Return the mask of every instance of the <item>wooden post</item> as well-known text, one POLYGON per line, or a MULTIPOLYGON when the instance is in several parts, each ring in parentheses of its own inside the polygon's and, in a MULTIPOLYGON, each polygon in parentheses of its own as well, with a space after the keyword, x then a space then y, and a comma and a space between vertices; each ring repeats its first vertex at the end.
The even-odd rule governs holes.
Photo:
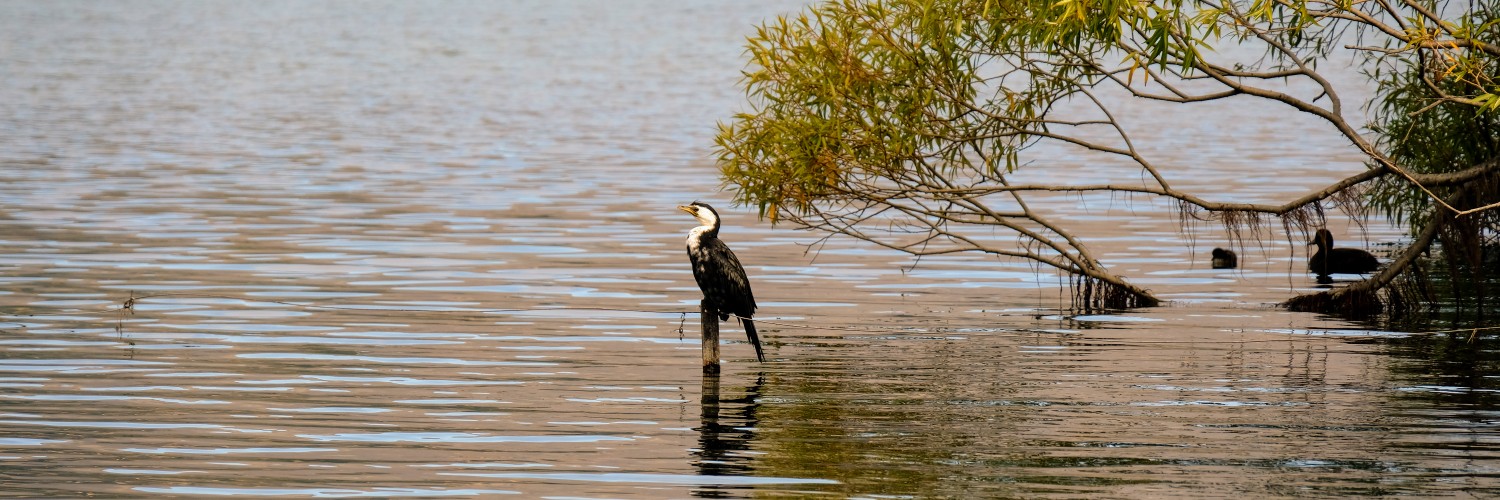
POLYGON ((719 328, 718 312, 709 305, 706 300, 700 303, 702 347, 702 370, 704 374, 716 374, 720 373, 719 328))
POLYGON ((720 402, 720 378, 718 373, 707 373, 706 369, 702 379, 702 392, 700 397, 702 424, 704 431, 716 428, 718 421, 720 402))

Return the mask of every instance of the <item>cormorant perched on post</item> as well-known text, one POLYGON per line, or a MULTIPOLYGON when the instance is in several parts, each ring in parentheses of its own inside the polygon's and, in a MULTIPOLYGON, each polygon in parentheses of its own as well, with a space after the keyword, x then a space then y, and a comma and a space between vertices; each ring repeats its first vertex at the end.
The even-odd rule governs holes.
POLYGON ((677 208, 694 216, 702 225, 691 230, 686 241, 688 255, 692 264, 695 278, 704 296, 704 302, 718 314, 720 321, 727 320, 731 314, 739 318, 760 362, 765 362, 762 347, 751 317, 757 308, 746 273, 730 248, 718 238, 721 223, 717 212, 709 205, 697 201, 677 208))
POLYGON ((1326 229, 1319 229, 1316 233, 1314 239, 1307 245, 1317 245, 1317 251, 1309 259, 1309 270, 1317 274, 1321 282, 1333 273, 1348 274, 1363 274, 1375 271, 1379 265, 1378 260, 1370 253, 1360 249, 1350 248, 1334 248, 1334 242, 1332 232, 1326 229))

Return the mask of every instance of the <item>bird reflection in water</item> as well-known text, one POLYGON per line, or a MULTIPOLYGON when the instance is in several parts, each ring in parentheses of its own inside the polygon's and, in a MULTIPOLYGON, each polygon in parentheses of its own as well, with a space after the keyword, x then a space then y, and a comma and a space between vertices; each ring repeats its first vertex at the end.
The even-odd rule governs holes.
MULTIPOLYGON (((692 452, 696 459, 693 463, 701 476, 746 476, 754 474, 753 456, 745 452, 750 451, 758 421, 756 414, 765 378, 763 373, 757 376, 755 382, 744 389, 743 395, 729 398, 721 397, 719 374, 707 374, 703 375, 701 405, 701 425, 696 429, 699 433, 699 447, 692 452)), ((693 496, 703 498, 723 498, 741 495, 725 490, 733 486, 707 485, 693 492, 693 496)))

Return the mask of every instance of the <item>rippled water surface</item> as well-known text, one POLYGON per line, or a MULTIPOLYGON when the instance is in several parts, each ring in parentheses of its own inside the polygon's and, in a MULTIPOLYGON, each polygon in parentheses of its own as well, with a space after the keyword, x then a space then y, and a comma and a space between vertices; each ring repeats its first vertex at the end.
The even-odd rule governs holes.
MULTIPOLYGON (((1163 307, 1099 315, 1067 315, 1062 280, 1025 264, 969 255, 925 260, 776 227, 729 206, 709 154, 714 125, 744 105, 736 80, 752 23, 799 8, 796 2, 10 2, 0 3, 0 488, 3 496, 495 496, 591 498, 745 497, 767 493, 815 497, 1242 497, 1415 495, 1500 496, 1500 418, 1492 350, 1434 336, 1387 331, 1268 306, 1317 285, 1301 272, 1304 246, 1279 236, 1246 243, 1239 271, 1207 269, 1208 250, 1226 241, 1219 227, 1180 229, 1167 207, 1105 198, 1060 198, 1043 207, 1074 219, 1115 269, 1172 301, 1163 307), (770 363, 757 364, 738 327, 726 324, 723 376, 700 376, 695 287, 681 246, 692 220, 672 208, 695 198, 717 204, 728 220, 724 235, 753 275, 770 363)), ((1228 104, 1165 140, 1165 164, 1186 183, 1242 200, 1278 200, 1359 169, 1358 158, 1338 157, 1340 142, 1295 119, 1268 126, 1228 104), (1294 147, 1272 153, 1253 145, 1290 137, 1294 147)), ((1351 246, 1393 242, 1399 230, 1332 221, 1351 246)), ((1181 123, 1140 111, 1144 134, 1181 123)), ((1074 175, 1109 175, 1062 159, 1055 169, 1074 175)))

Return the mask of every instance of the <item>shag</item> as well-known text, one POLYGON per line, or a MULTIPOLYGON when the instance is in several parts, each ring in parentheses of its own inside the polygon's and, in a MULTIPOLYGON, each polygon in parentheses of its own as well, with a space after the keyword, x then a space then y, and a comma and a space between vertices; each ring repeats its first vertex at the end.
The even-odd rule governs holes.
POLYGON ((1363 274, 1375 271, 1379 265, 1377 259, 1367 251, 1353 248, 1334 248, 1333 234, 1328 229, 1319 229, 1316 233, 1314 239, 1307 245, 1317 245, 1317 251, 1310 257, 1308 262, 1309 270, 1317 275, 1321 279, 1325 278, 1330 274, 1363 274))
POLYGON ((1237 256, 1233 251, 1222 248, 1215 248, 1212 252, 1211 266, 1215 269, 1231 269, 1237 267, 1237 256))
POLYGON ((717 211, 707 204, 696 201, 677 208, 692 215, 703 225, 691 229, 686 242, 688 255, 692 265, 695 278, 704 296, 704 302, 718 313, 720 322, 726 320, 732 315, 739 318, 760 362, 765 361, 760 341, 751 317, 757 308, 746 273, 735 255, 728 246, 718 238, 721 224, 717 211))

